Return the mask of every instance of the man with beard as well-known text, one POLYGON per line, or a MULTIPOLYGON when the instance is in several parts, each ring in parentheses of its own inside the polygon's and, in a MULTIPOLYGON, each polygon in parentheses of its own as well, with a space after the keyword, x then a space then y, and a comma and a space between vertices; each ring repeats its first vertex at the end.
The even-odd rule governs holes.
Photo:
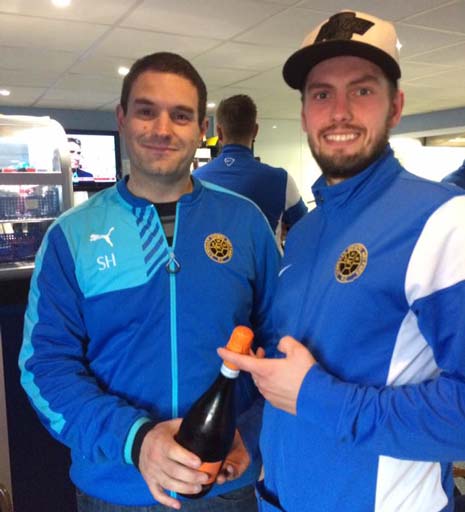
POLYGON ((291 231, 287 241, 273 311, 280 358, 263 358, 264 354, 230 357, 220 349, 221 356, 250 372, 267 402, 261 439, 266 478, 259 485, 262 510, 296 512, 343 511, 430 512, 453 511, 451 461, 465 459, 465 251, 465 196, 457 189, 414 176, 401 167, 388 143, 389 132, 400 120, 404 96, 397 86, 400 75, 395 28, 390 23, 361 12, 344 11, 330 17, 307 36, 301 49, 288 58, 283 71, 286 83, 302 92, 301 120, 312 152, 323 172, 312 188, 318 206, 291 231))

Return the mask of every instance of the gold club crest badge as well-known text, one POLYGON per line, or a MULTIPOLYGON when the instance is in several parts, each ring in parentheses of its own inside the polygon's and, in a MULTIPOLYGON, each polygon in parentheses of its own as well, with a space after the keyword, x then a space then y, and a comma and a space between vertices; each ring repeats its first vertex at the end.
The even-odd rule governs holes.
POLYGON ((204 247, 205 251, 209 258, 216 262, 221 264, 226 263, 230 261, 233 255, 233 247, 231 242, 228 237, 220 233, 214 233, 207 236, 204 243, 204 247))
POLYGON ((335 271, 336 280, 343 283, 349 283, 361 276, 367 266, 368 256, 367 248, 363 244, 355 243, 346 248, 341 254, 336 264, 335 271))

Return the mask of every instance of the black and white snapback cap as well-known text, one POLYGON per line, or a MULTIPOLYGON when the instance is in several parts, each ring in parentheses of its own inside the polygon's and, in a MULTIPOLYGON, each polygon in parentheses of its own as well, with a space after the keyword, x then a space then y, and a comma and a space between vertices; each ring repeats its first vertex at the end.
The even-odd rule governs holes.
POLYGON ((352 11, 341 11, 323 22, 311 32, 307 36, 302 43, 301 48, 289 57, 284 66, 283 71, 284 80, 292 88, 302 90, 308 73, 317 64, 332 57, 343 56, 354 56, 364 58, 378 65, 390 80, 397 81, 401 75, 399 63, 398 38, 393 24, 371 15, 365 13, 352 11))

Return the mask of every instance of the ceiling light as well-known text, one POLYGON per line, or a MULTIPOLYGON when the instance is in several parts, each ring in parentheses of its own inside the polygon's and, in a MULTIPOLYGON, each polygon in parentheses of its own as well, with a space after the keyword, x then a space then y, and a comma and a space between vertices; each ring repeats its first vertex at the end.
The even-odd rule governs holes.
POLYGON ((118 69, 118 74, 122 76, 124 76, 128 74, 129 72, 129 68, 124 66, 120 66, 118 69))
POLYGON ((277 129, 277 125, 273 125, 272 128, 273 129, 277 129))
POLYGON ((52 0, 52 3, 54 6, 62 8, 67 7, 71 4, 71 0, 52 0))
POLYGON ((207 102, 207 107, 210 108, 214 108, 216 105, 216 103, 214 102, 209 102, 208 104, 207 102))
POLYGON ((400 41, 399 40, 398 38, 397 40, 396 45, 397 51, 398 49, 399 53, 402 47, 402 45, 400 41))
POLYGON ((12 93, 8 90, 6 89, 0 89, 0 96, 8 96, 12 93))

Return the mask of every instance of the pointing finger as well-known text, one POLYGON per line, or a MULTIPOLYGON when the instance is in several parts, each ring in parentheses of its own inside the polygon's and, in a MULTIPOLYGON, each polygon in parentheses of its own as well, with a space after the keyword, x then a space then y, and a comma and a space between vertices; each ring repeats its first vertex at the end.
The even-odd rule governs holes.
POLYGON ((261 360, 251 356, 247 355, 238 354, 224 348, 220 346, 217 350, 218 355, 225 361, 233 364, 239 368, 240 370, 244 370, 252 373, 259 369, 259 365, 258 363, 262 362, 261 360))

